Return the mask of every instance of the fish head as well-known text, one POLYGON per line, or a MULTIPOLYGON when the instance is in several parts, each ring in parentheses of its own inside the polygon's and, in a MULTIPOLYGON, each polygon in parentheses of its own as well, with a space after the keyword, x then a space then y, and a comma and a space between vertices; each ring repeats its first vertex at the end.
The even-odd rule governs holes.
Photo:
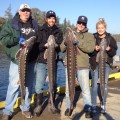
POLYGON ((30 38, 26 40, 26 48, 27 50, 31 49, 35 42, 36 38, 36 36, 34 36, 30 37, 30 38))
POLYGON ((106 49, 107 45, 107 41, 104 37, 101 41, 100 46, 101 49, 104 50, 106 49))
POLYGON ((47 42, 48 43, 48 47, 53 46, 55 47, 57 45, 55 39, 56 38, 52 35, 50 35, 47 42))
POLYGON ((67 36, 65 40, 65 42, 75 42, 77 40, 76 36, 76 32, 74 31, 69 27, 67 27, 66 30, 66 36, 67 36))

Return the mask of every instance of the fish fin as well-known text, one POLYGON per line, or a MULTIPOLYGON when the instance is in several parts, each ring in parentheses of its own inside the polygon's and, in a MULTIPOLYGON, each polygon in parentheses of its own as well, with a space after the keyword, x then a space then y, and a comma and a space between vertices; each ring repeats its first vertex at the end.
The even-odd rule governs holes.
POLYGON ((77 54, 80 55, 80 50, 77 46, 76 51, 77 49, 77 54))
POLYGON ((46 49, 44 53, 44 59, 47 59, 48 55, 48 49, 46 49))
POLYGON ((19 81, 18 79, 17 84, 20 85, 20 80, 19 81))
POLYGON ((100 53, 99 51, 96 57, 96 62, 99 62, 100 54, 100 53))
POLYGON ((47 75, 46 78, 46 82, 49 82, 49 79, 47 75))
POLYGON ((18 60, 20 56, 21 50, 23 49, 20 48, 15 55, 15 59, 18 60))
POLYGON ((55 48, 58 47, 58 44, 55 44, 55 48))

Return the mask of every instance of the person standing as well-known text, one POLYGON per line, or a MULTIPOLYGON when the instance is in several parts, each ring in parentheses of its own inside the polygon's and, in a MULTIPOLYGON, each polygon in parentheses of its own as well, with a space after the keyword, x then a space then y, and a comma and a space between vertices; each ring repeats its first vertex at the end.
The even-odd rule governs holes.
POLYGON ((100 18, 98 22, 96 24, 96 28, 97 32, 93 34, 95 38, 96 42, 96 44, 94 52, 90 54, 91 74, 92 72, 92 94, 91 92, 92 96, 92 111, 94 114, 98 112, 97 110, 96 103, 97 92, 98 90, 98 95, 100 100, 101 112, 102 113, 106 113, 106 107, 105 109, 106 104, 106 100, 108 91, 108 79, 110 72, 110 67, 112 66, 113 60, 113 56, 116 55, 117 47, 116 41, 115 40, 111 35, 110 33, 106 32, 107 26, 107 25, 103 18, 100 18), (105 58, 107 58, 105 62, 105 84, 104 93, 104 97, 102 98, 100 90, 99 75, 99 62, 101 61, 98 61, 98 55, 101 48, 100 46, 101 40, 105 38, 107 43, 106 52, 107 57, 105 58))
MULTIPOLYGON (((48 46, 48 45, 47 41, 49 36, 52 35, 55 37, 55 40, 58 47, 56 47, 56 53, 59 54, 60 52, 60 44, 62 43, 63 39, 63 34, 61 30, 56 26, 57 16, 56 18, 56 13, 54 11, 50 10, 48 12, 47 10, 46 16, 46 20, 42 27, 40 27, 39 32, 38 40, 39 44, 39 49, 40 53, 38 57, 36 68, 36 78, 35 91, 37 94, 37 99, 36 103, 37 103, 35 108, 34 110, 34 114, 35 116, 39 116, 41 112, 42 108, 42 102, 44 86, 44 83, 46 79, 47 75, 47 59, 44 59, 44 54, 48 46)), ((58 64, 59 60, 59 56, 56 61, 55 59, 55 64, 58 64)), ((53 113, 58 113, 59 111, 57 108, 53 113)), ((55 88, 54 89, 55 91, 55 88)))
MULTIPOLYGON (((19 49, 24 46, 25 48, 25 41, 31 37, 34 36, 38 37, 37 36, 38 26, 37 22, 33 19, 32 18, 31 14, 31 9, 29 5, 27 4, 21 4, 19 9, 12 20, 7 22, 3 28, 0 34, 0 40, 3 45, 4 45, 5 49, 5 51, 11 62, 10 61, 9 76, 9 83, 7 91, 6 99, 5 103, 6 102, 5 108, 3 109, 3 113, 2 120, 9 120, 10 116, 13 114, 14 110, 13 108, 19 94, 19 87, 20 89, 19 81, 18 62, 15 57, 16 54, 19 49)), ((34 44, 32 49, 29 54, 28 63, 27 75, 26 82, 26 91, 24 107, 23 105, 20 105, 21 111, 22 109, 22 114, 27 118, 32 118, 32 116, 30 110, 30 100, 32 92, 33 81, 35 76, 34 68, 36 59, 37 59, 37 44, 34 44)))
MULTIPOLYGON (((86 118, 90 118, 92 117, 91 110, 91 96, 89 82, 89 58, 88 54, 94 51, 95 43, 93 35, 89 33, 88 32, 87 24, 88 20, 86 16, 79 16, 77 22, 76 26, 75 33, 77 39, 75 43, 72 44, 76 45, 79 50, 79 54, 77 54, 77 71, 76 76, 80 85, 81 89, 82 89, 82 93, 84 102, 84 110, 86 114, 85 113, 86 118)), ((66 71, 66 109, 65 114, 66 116, 70 116, 72 114, 73 108, 70 109, 70 100, 69 95, 68 84, 67 69, 66 71)), ((65 52, 66 50, 67 43, 64 40, 63 43, 61 45, 61 50, 65 52)), ((65 64, 66 66, 66 62, 65 60, 65 64)), ((69 59, 68 57, 67 59, 69 59)))

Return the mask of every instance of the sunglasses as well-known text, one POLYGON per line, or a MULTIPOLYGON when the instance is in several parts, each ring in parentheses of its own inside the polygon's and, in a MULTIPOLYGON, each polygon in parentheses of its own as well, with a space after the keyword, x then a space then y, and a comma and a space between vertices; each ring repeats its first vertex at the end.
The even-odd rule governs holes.
POLYGON ((24 12, 27 11, 28 12, 32 11, 29 9, 24 9, 20 11, 24 12))
POLYGON ((86 26, 86 23, 82 22, 77 22, 77 24, 81 25, 86 26))

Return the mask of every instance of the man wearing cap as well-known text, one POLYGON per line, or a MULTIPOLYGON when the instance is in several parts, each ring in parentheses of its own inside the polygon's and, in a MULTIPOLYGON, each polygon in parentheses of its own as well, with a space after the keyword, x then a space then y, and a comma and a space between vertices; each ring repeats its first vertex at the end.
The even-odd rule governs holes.
MULTIPOLYGON (((83 97, 84 105, 84 109, 86 118, 90 118, 92 117, 91 110, 91 98, 89 82, 89 58, 88 54, 94 51, 95 45, 95 43, 94 38, 92 34, 88 33, 87 22, 88 20, 86 16, 79 16, 77 22, 75 30, 74 30, 76 34, 75 33, 77 40, 72 44, 77 46, 79 50, 79 53, 77 55, 77 71, 76 75, 81 88, 83 97)), ((70 116, 72 114, 73 108, 70 108, 69 89, 68 91, 68 77, 66 77, 66 109, 65 114, 66 116, 70 116)), ((61 50, 64 51, 65 51, 67 44, 64 40, 61 45, 61 50)), ((66 58, 65 60, 65 66, 67 63, 66 58)), ((66 76, 67 74, 67 69, 66 71, 66 76)), ((69 59, 68 57, 67 59, 69 59)))
MULTIPOLYGON (((39 40, 38 42, 40 43, 39 48, 40 53, 38 57, 38 61, 36 62, 38 62, 36 68, 37 66, 36 75, 36 81, 35 90, 37 94, 37 104, 35 109, 34 110, 34 115, 35 115, 39 116, 41 111, 42 105, 42 100, 44 84, 45 81, 47 76, 47 61, 48 60, 44 59, 44 55, 45 51, 46 50, 48 46, 47 41, 49 36, 52 35, 55 37, 55 40, 58 47, 56 49, 56 53, 59 53, 60 51, 60 47, 59 47, 63 40, 63 34, 61 30, 56 26, 56 19, 57 21, 56 15, 54 11, 51 10, 46 13, 46 21, 40 29, 38 35, 39 40)), ((54 114, 59 113, 59 111, 56 107, 53 113, 52 109, 51 112, 54 114)), ((62 65, 62 62, 61 63, 62 65)))
MULTIPOLYGON (((31 14, 31 9, 29 5, 27 4, 22 4, 19 9, 19 10, 11 21, 8 22, 3 28, 0 34, 0 39, 1 43, 5 46, 5 50, 7 55, 11 61, 10 63, 9 76, 9 83, 6 98, 6 102, 5 109, 3 109, 3 113, 2 120, 9 120, 14 110, 13 108, 17 98, 19 94, 19 81, 18 64, 18 60, 15 59, 15 55, 16 53, 20 48, 21 47, 25 46, 25 41, 30 38, 30 37, 35 36, 37 37, 38 25, 36 21, 32 19, 31 14)), ((30 98, 31 98, 33 82, 35 74, 34 71, 35 62, 37 58, 37 44, 35 43, 32 48, 29 55, 28 62, 27 76, 26 83, 26 94, 25 99, 24 106, 21 105, 20 107, 22 111, 22 114, 27 118, 32 118, 31 112, 29 111, 30 107, 30 98)))

